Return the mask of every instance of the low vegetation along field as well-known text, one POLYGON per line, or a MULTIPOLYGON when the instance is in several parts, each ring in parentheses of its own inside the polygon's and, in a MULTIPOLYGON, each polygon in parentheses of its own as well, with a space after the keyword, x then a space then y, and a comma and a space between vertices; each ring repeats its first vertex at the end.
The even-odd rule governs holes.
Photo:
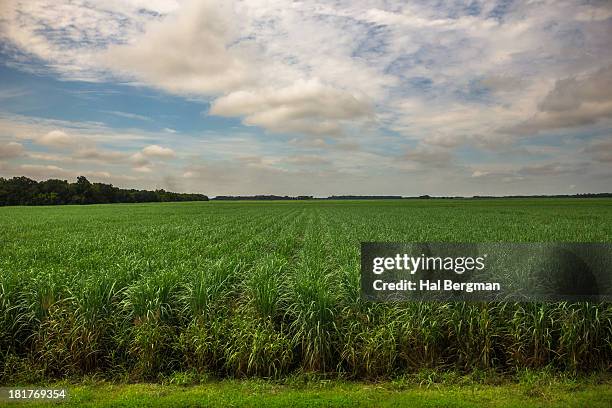
POLYGON ((282 378, 302 371, 363 380, 392 378, 426 369, 461 372, 488 370, 510 373, 534 367, 563 372, 608 371, 612 363, 612 305, 591 303, 407 303, 385 304, 367 303, 359 297, 360 241, 544 242, 549 241, 612 242, 612 199, 528 199, 524 200, 426 200, 270 202, 218 202, 0 208, 0 383, 35 382, 95 374, 107 378, 151 381, 176 372, 203 373, 216 377, 255 377, 282 378))

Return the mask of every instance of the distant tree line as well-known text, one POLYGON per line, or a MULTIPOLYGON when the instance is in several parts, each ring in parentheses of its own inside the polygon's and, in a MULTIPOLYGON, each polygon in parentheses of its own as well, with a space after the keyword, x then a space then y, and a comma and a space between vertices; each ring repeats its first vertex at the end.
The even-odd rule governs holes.
POLYGON ((406 200, 439 199, 492 199, 515 198, 612 198, 612 193, 582 193, 584 194, 566 195, 519 195, 497 196, 474 196, 470 197, 462 196, 432 196, 428 195, 412 196, 405 196, 383 195, 374 196, 362 195, 334 195, 327 197, 299 196, 256 195, 250 196, 215 196, 212 200, 230 201, 247 200, 406 200))
MULTIPOLYGON (((209 201, 206 195, 194 193, 178 193, 170 192, 160 189, 154 191, 131 189, 121 189, 110 184, 100 183, 92 183, 83 176, 79 176, 73 184, 65 180, 53 179, 39 182, 23 176, 9 179, 0 177, 0 206, 15 205, 47 205, 70 204, 123 203, 156 202, 199 201, 209 201)), ((363 195, 334 195, 327 197, 315 197, 308 195, 290 196, 268 195, 238 196, 217 196, 212 200, 227 201, 254 200, 378 200, 401 199, 484 199, 517 198, 611 198, 612 193, 586 193, 571 195, 510 195, 506 196, 440 197, 425 195, 411 197, 388 195, 373 196, 363 195)))
POLYGON ((495 196, 475 196, 471 198, 478 199, 485 199, 508 198, 612 198, 612 193, 581 193, 571 195, 567 194, 549 195, 517 195, 495 196))
POLYGON ((214 200, 236 201, 243 200, 306 200, 313 199, 313 196, 288 196, 266 195, 255 195, 253 196, 217 196, 211 199, 214 200))
POLYGON ((339 196, 333 195, 326 198, 324 199, 337 200, 366 200, 389 199, 401 199, 404 197, 400 196, 379 196, 357 195, 343 195, 339 196))
POLYGON ((10 179, 0 178, 0 206, 15 205, 49 205, 74 204, 123 203, 160 202, 189 201, 208 201, 208 196, 201 194, 175 193, 159 189, 154 191, 131 189, 121 189, 110 184, 100 183, 92 183, 83 176, 79 176, 73 184, 65 180, 53 179, 39 182, 25 177, 14 177, 10 179))

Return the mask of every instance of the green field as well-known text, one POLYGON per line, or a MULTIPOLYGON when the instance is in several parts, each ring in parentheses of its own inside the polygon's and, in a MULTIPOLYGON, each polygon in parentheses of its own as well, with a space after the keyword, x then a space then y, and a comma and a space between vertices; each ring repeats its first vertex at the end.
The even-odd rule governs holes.
POLYGON ((0 384, 24 383, 90 375, 134 381, 155 380, 175 372, 207 373, 216 377, 255 377, 280 378, 305 371, 351 379, 388 379, 426 369, 459 371, 490 370, 509 374, 527 368, 572 372, 609 370, 612 365, 612 306, 608 304, 423 303, 373 304, 359 299, 360 241, 507 242, 612 242, 612 199, 527 199, 523 200, 436 200, 170 203, 0 208, 0 384))

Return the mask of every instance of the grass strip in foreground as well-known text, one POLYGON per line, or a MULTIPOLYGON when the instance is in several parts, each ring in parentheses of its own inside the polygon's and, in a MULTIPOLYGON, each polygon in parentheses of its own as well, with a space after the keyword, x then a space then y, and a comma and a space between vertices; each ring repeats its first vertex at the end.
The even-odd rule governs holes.
POLYGON ((432 385, 428 387, 415 385, 400 387, 391 383, 376 383, 330 382, 300 386, 290 386, 255 380, 227 380, 192 386, 164 385, 156 384, 120 384, 100 383, 92 385, 58 385, 68 387, 71 400, 57 404, 48 402, 0 403, 0 406, 41 407, 57 406, 68 407, 248 407, 425 407, 470 407, 475 406, 498 407, 553 407, 557 406, 574 407, 612 407, 612 385, 608 382, 600 384, 551 384, 546 386, 517 384, 495 385, 432 385))

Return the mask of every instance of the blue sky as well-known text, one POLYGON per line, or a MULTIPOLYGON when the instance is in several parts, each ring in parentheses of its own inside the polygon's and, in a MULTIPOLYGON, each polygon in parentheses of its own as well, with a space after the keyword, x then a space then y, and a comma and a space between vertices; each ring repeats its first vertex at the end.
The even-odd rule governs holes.
POLYGON ((73 179, 78 175, 126 187, 161 188, 217 194, 394 194, 411 195, 542 194, 611 191, 612 172, 612 7, 609 2, 481 1, 399 2, 370 0, 326 2, 250 1, 41 1, 6 0, 0 6, 0 176, 73 179))

